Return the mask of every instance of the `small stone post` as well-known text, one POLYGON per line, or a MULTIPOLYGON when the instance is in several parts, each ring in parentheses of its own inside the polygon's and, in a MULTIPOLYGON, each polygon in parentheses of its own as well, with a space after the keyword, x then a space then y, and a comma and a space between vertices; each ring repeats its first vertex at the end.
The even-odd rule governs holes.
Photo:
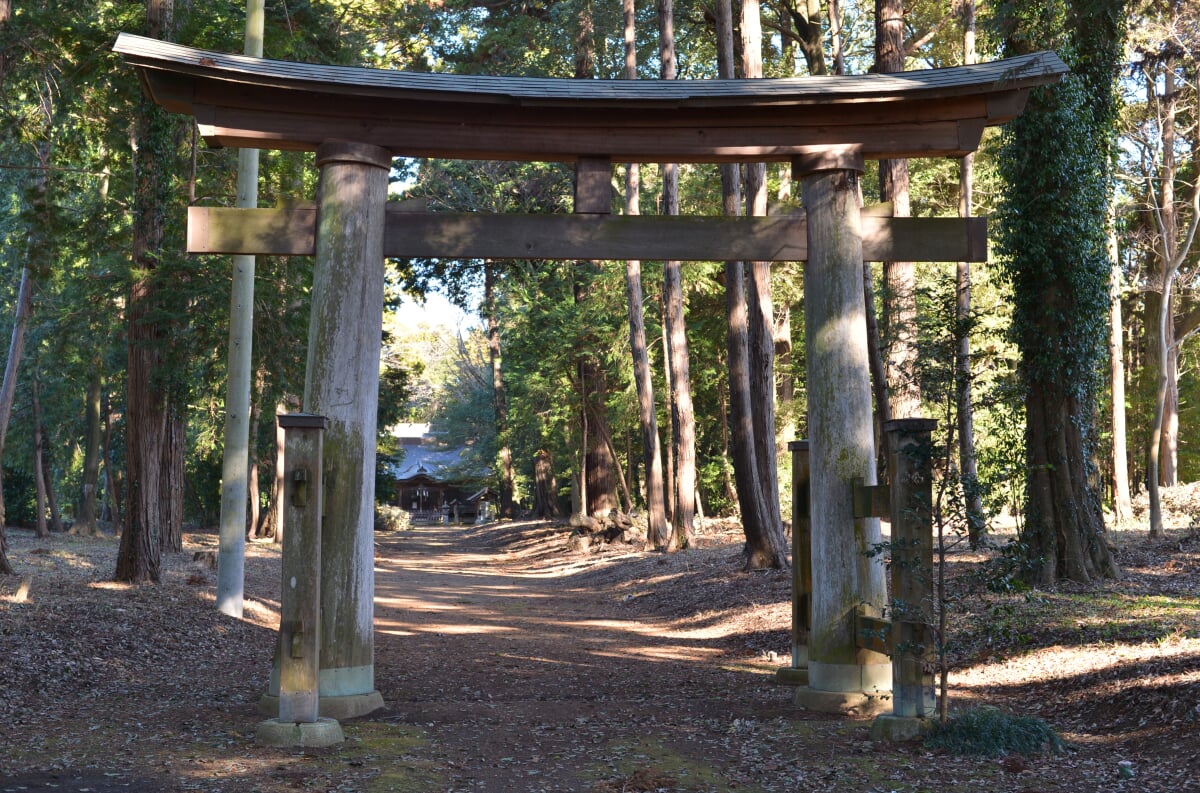
POLYGON ((855 613, 862 605, 881 611, 886 603, 886 582, 882 563, 866 554, 881 538, 878 518, 855 518, 854 491, 857 482, 870 487, 876 483, 875 456, 863 282, 860 175, 863 169, 862 152, 856 147, 833 147, 794 159, 793 169, 800 183, 807 216, 808 256, 805 281, 806 335, 808 370, 808 425, 811 456, 810 489, 812 590, 807 687, 796 689, 795 703, 806 708, 826 712, 864 714, 882 709, 892 679, 888 656, 857 647, 855 613))
POLYGON ((918 736, 929 726, 936 709, 936 699, 931 676, 924 672, 924 659, 932 647, 933 587, 931 434, 937 423, 932 419, 908 418, 889 421, 882 427, 889 435, 891 486, 891 548, 893 667, 893 713, 879 716, 872 727, 872 735, 880 739, 907 740, 918 736))
POLYGON ((809 482, 810 476, 809 443, 806 439, 788 442, 788 447, 792 454, 792 590, 791 665, 776 670, 776 681, 788 685, 806 685, 808 681, 808 645, 811 622, 812 569, 811 560, 811 523, 809 509, 809 482))
POLYGON ((345 740, 337 720, 319 717, 320 632, 321 628, 321 537, 323 501, 322 442, 326 421, 324 417, 307 414, 290 414, 277 417, 285 436, 284 465, 285 473, 284 534, 280 607, 281 620, 276 656, 279 679, 278 718, 260 723, 256 737, 258 743, 273 746, 328 746, 345 740))

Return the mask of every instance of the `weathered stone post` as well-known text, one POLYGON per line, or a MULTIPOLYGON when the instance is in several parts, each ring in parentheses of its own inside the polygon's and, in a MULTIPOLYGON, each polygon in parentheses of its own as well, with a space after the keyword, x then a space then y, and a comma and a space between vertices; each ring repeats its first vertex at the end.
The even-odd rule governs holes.
POLYGON ((932 645, 933 586, 931 434, 937 423, 934 419, 908 418, 889 421, 882 428, 888 433, 890 453, 891 545, 893 680, 892 713, 879 716, 871 728, 873 736, 880 739, 906 740, 916 737, 930 725, 937 706, 932 677, 924 672, 924 660, 932 645))
POLYGON ((304 402, 304 411, 328 417, 324 441, 325 504, 322 546, 322 594, 323 628, 321 639, 320 706, 322 715, 343 719, 362 715, 384 705, 374 685, 373 646, 374 549, 373 530, 375 449, 384 280, 383 242, 386 198, 391 155, 386 149, 366 144, 334 142, 320 145, 315 158, 320 171, 317 233, 304 402))
POLYGON ((806 685, 808 681, 808 646, 811 617, 812 570, 811 561, 811 527, 809 507, 810 462, 808 440, 798 440, 787 443, 792 456, 792 588, 791 665, 776 670, 776 681, 789 685, 806 685))
POLYGON ((864 554, 881 540, 878 518, 855 518, 853 492, 856 484, 875 485, 876 479, 864 296, 862 282, 861 196, 859 182, 864 162, 858 148, 839 148, 800 157, 793 161, 793 170, 802 184, 803 203, 807 211, 808 255, 805 290, 808 379, 808 423, 811 458, 810 489, 812 592, 807 687, 796 689, 796 703, 813 710, 862 713, 883 707, 880 696, 891 688, 891 666, 887 656, 856 647, 855 610, 863 604, 881 611, 887 599, 883 563, 864 554))
POLYGON ((339 724, 335 719, 319 716, 319 689, 321 610, 322 460, 322 437, 326 422, 324 417, 305 414, 290 414, 278 417, 279 426, 285 431, 284 468, 285 472, 284 534, 280 607, 281 620, 276 655, 279 683, 278 718, 260 723, 255 737, 259 744, 274 746, 329 746, 345 740, 339 724))

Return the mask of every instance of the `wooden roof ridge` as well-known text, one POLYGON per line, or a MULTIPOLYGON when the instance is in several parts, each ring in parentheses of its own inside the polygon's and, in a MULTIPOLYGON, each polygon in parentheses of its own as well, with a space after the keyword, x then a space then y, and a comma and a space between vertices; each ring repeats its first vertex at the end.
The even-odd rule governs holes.
POLYGON ((1022 89, 1051 82, 1069 70, 1054 52, 1042 51, 987 63, 885 74, 753 79, 637 80, 588 80, 542 77, 513 77, 405 71, 275 60, 204 50, 128 33, 120 33, 113 49, 133 65, 195 76, 219 76, 235 82, 277 86, 323 88, 348 96, 376 95, 381 91, 390 96, 411 92, 433 98, 439 94, 456 101, 541 103, 559 101, 574 103, 605 102, 635 103, 717 102, 723 104, 829 103, 925 92, 948 96, 987 88, 1022 89))
POLYGON ((1022 111, 1029 89, 1058 81, 1068 68, 1052 51, 981 64, 890 74, 743 80, 593 80, 455 75, 290 62, 219 53, 122 33, 113 48, 134 66, 147 93, 166 110, 194 116, 202 136, 210 145, 312 151, 327 141, 351 141, 379 146, 396 156, 483 160, 577 161, 584 157, 626 162, 778 162, 839 147, 854 147, 866 158, 960 157, 975 150, 985 127, 1004 123, 1022 111))

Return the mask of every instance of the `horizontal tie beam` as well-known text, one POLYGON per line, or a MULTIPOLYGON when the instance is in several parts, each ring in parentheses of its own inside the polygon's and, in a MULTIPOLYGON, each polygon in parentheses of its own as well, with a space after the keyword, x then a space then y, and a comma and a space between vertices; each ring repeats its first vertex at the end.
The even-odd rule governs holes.
MULTIPOLYGON (((691 216, 603 216, 418 212, 402 203, 390 203, 387 210, 383 253, 390 258, 732 261, 803 261, 807 259, 807 228, 804 214, 757 217, 691 216)), ((209 254, 314 255, 317 211, 311 208, 254 209, 189 207, 187 252, 209 254)), ((880 218, 865 211, 862 217, 863 254, 866 261, 987 261, 986 218, 880 218)))

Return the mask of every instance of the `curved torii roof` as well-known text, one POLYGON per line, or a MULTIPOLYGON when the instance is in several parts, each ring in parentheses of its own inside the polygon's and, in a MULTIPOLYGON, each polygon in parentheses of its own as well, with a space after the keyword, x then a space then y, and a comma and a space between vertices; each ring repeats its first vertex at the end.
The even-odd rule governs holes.
POLYGON ((379 145, 397 156, 573 162, 585 156, 637 162, 782 161, 833 147, 860 146, 865 158, 962 156, 976 149, 984 127, 1007 122, 1022 110, 1029 88, 1057 81, 1068 69, 1053 52, 1041 52, 985 64, 891 74, 748 80, 583 80, 470 76, 396 71, 278 61, 205 51, 122 32, 114 48, 135 66, 149 95, 167 110, 195 116, 202 136, 212 145, 314 151, 323 141, 342 140, 379 145))

